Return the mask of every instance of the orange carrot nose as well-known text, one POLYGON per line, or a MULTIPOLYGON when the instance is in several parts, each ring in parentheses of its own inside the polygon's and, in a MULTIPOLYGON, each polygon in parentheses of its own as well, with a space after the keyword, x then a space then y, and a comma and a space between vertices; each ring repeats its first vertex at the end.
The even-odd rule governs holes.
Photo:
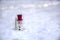
POLYGON ((17 17, 17 21, 22 21, 22 14, 18 14, 17 17))

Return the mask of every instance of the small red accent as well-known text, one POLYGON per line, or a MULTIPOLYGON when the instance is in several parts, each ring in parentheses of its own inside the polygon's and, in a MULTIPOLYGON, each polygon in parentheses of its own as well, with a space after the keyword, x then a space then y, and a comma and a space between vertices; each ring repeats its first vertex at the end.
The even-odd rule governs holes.
POLYGON ((18 20, 17 18, 18 21, 22 21, 22 14, 18 14, 17 16, 18 20))

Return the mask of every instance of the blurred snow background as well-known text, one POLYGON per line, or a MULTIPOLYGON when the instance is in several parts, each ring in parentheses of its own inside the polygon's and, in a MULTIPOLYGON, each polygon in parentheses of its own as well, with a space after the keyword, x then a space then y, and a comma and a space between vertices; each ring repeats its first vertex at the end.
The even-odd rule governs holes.
POLYGON ((0 40, 60 40, 60 0, 0 0, 0 40), (20 12, 23 16, 23 27, 26 29, 22 31, 18 31, 14 30, 15 24, 15 18, 17 14, 19 14, 20 12))

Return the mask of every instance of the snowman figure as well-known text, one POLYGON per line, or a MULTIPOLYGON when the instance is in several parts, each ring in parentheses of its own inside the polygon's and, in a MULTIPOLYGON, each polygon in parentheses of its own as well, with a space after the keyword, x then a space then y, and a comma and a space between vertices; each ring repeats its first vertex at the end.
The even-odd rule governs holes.
POLYGON ((23 30, 23 27, 22 23, 23 19, 22 18, 22 14, 18 14, 16 19, 15 20, 15 30, 23 30))

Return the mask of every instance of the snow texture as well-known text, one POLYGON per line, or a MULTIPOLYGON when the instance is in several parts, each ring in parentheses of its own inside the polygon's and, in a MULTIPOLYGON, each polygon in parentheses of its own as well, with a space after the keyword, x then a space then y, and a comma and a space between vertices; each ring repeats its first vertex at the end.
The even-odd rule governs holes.
MULTIPOLYGON (((0 40, 60 40, 60 34, 59 33, 60 33, 60 6, 58 5, 57 6, 51 6, 46 8, 27 8, 27 9, 21 8, 21 9, 13 9, 14 10, 6 9, 6 10, 0 10, 0 40), (23 26, 26 29, 22 31, 17 31, 17 30, 14 30, 15 27, 15 18, 16 18, 17 14, 22 13, 23 16, 23 26)), ((1 1, 1 5, 3 5, 3 6, 8 6, 12 4, 12 5, 17 5, 18 4, 19 5, 19 1, 16 1, 15 3, 12 3, 8 1, 5 1, 3 0, 3 1, 1 1), (17 2, 18 2, 18 3, 17 2), (17 4, 16 3, 17 3, 17 4)), ((24 3, 25 1, 23 2, 24 3)), ((37 2, 37 3, 39 3, 37 2)), ((31 3, 31 2, 30 2, 31 3)))

